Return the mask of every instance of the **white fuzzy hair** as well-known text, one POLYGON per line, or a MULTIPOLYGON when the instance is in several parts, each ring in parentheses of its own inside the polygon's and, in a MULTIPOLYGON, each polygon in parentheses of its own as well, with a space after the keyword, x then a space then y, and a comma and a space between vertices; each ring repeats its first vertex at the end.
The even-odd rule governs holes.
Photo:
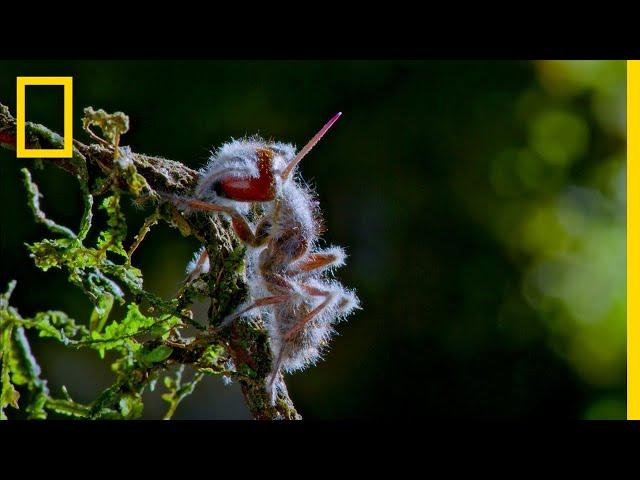
MULTIPOLYGON (((296 306, 285 304, 281 306, 276 306, 278 322, 276 324, 274 315, 268 315, 267 322, 273 358, 278 359, 282 354, 282 363, 281 367, 286 373, 304 369, 321 359, 328 346, 330 339, 335 333, 334 324, 344 319, 353 311, 360 308, 359 300, 353 291, 346 288, 336 281, 330 281, 319 278, 313 278, 306 281, 307 285, 329 293, 330 302, 311 320, 307 323, 296 339, 296 347, 292 348, 284 341, 284 337, 299 319, 296 306)), ((311 311, 325 301, 325 297, 319 296, 306 296, 307 311, 311 311)))
MULTIPOLYGON (((200 170, 195 195, 199 200, 233 208, 246 218, 252 229, 256 227, 248 219, 252 202, 237 201, 219 196, 215 190, 216 182, 228 177, 259 178, 259 149, 267 149, 273 152, 272 165, 276 201, 261 202, 261 216, 253 219, 257 224, 261 218, 276 220, 269 230, 270 239, 278 239, 279 252, 265 251, 268 246, 253 247, 247 246, 245 260, 245 272, 249 293, 248 300, 235 311, 240 312, 251 306, 257 299, 273 296, 273 286, 266 283, 260 268, 260 255, 265 253, 278 259, 278 269, 283 268, 292 290, 284 302, 253 309, 243 313, 242 317, 262 316, 265 321, 275 364, 270 383, 274 389, 287 388, 274 382, 280 369, 287 372, 303 369, 321 358, 335 332, 334 326, 361 305, 354 291, 346 288, 340 283, 327 277, 330 272, 345 264, 346 252, 340 247, 317 248, 321 217, 316 195, 295 170, 283 181, 280 175, 296 156, 296 148, 289 143, 268 142, 257 136, 240 139, 232 139, 212 154, 207 164, 200 170), (333 256, 333 261, 311 271, 301 271, 296 268, 314 254, 333 256), (287 337, 297 323, 327 300, 326 305, 291 338, 287 337), (312 296, 308 287, 328 294, 312 296), (300 252, 301 245, 305 245, 305 252, 300 252)), ((196 264, 204 250, 200 248, 186 270, 190 276, 198 267, 203 273, 209 270, 209 259, 200 267, 196 264)), ((235 317, 233 313, 228 317, 231 322, 235 317)))
POLYGON ((195 271, 198 267, 199 271, 196 274, 208 273, 210 269, 210 260, 208 254, 200 267, 198 264, 200 258, 205 251, 205 246, 201 246, 193 255, 192 258, 188 264, 186 268, 186 275, 191 276, 195 271))

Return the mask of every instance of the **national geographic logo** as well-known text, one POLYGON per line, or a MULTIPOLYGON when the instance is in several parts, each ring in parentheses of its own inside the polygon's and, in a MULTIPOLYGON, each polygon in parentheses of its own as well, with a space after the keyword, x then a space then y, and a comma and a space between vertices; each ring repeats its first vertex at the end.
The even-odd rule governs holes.
POLYGON ((16 156, 19 158, 71 158, 73 154, 72 109, 73 102, 72 97, 73 81, 72 77, 17 77, 17 86, 16 149, 16 156), (64 92, 64 137, 62 149, 27 149, 25 143, 25 91, 27 86, 63 86, 64 92))

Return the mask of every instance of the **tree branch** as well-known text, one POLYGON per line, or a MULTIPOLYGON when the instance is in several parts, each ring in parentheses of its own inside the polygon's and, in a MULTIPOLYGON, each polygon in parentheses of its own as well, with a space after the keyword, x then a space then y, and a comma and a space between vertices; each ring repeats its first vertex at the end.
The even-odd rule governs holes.
MULTIPOLYGON (((44 159, 78 178, 83 184, 105 178, 133 196, 135 202, 141 204, 158 204, 158 217, 178 229, 185 236, 193 235, 206 247, 211 259, 210 273, 205 290, 211 301, 209 312, 210 326, 215 326, 233 309, 243 301, 247 294, 247 287, 239 267, 244 260, 244 248, 225 219, 199 214, 186 215, 169 202, 163 202, 160 194, 192 196, 198 180, 198 173, 177 161, 132 152, 128 157, 132 160, 135 170, 147 182, 143 189, 135 188, 125 175, 119 174, 114 148, 102 143, 84 144, 74 139, 73 157, 44 159)), ((234 362, 236 373, 235 377, 239 382, 247 404, 255 419, 301 419, 286 391, 278 394, 276 405, 272 407, 265 385, 272 361, 266 330, 261 321, 237 322, 219 334, 202 333, 192 342, 179 346, 173 343, 173 354, 163 362, 153 365, 153 370, 176 364, 188 364, 197 368, 205 345, 219 343, 234 362)), ((26 122, 25 135, 27 148, 63 148, 63 138, 42 125, 26 122)), ((0 102, 0 148, 16 149, 16 122, 9 109, 0 102)), ((179 310, 189 308, 197 292, 187 286, 178 294, 179 310)), ((151 371, 141 371, 134 382, 143 382, 149 378, 151 371)), ((100 194, 99 190, 92 194, 86 193, 89 199, 100 194)))

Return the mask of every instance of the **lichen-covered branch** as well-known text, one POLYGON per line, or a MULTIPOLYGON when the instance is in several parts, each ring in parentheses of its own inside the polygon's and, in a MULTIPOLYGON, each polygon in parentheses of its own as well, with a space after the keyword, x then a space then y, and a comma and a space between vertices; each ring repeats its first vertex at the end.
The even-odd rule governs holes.
MULTIPOLYGON (((24 173, 29 203, 36 219, 58 238, 46 239, 28 246, 32 258, 40 269, 59 268, 68 272, 70 282, 82 289, 95 305, 89 321, 77 323, 62 312, 42 312, 31 318, 23 318, 9 303, 10 290, 0 301, 0 351, 3 355, 1 417, 6 406, 18 406, 20 388, 26 388, 32 398, 30 409, 32 418, 44 418, 47 411, 83 418, 137 418, 142 410, 141 393, 154 387, 159 376, 166 375, 164 385, 169 391, 162 397, 170 404, 165 418, 170 418, 181 400, 193 390, 203 375, 223 375, 239 383, 250 411, 255 419, 300 419, 287 393, 279 393, 276 405, 272 406, 264 384, 272 362, 266 331, 261 321, 237 322, 222 331, 214 327, 246 298, 247 292, 243 271, 244 248, 224 219, 202 214, 186 215, 171 203, 161 200, 169 195, 192 196, 199 174, 178 161, 136 153, 120 145, 120 137, 128 128, 128 118, 122 114, 110 115, 100 110, 86 109, 83 125, 95 143, 87 144, 74 140, 73 157, 45 159, 77 177, 84 199, 84 211, 77 232, 46 217, 39 204, 40 194, 28 171, 24 173), (121 355, 113 367, 118 376, 114 384, 90 405, 79 405, 64 390, 62 398, 55 398, 48 390, 23 333, 31 328, 72 348, 94 348, 103 356, 106 350, 114 350, 121 355), (186 283, 175 298, 168 300, 159 298, 144 289, 142 273, 132 265, 131 256, 157 221, 165 221, 186 236, 194 236, 206 247, 211 260, 210 272, 186 283), (119 205, 123 198, 131 198, 136 204, 154 210, 126 249, 126 221, 119 205), (108 228, 100 233, 96 246, 84 245, 91 226, 94 200, 108 214, 108 228), (190 307, 196 297, 210 298, 208 325, 202 325, 194 321, 190 307), (120 322, 109 318, 115 301, 127 305, 128 314, 120 322), (182 330, 187 324, 198 327, 200 333, 191 338, 183 338, 182 330), (195 369, 195 376, 189 381, 181 379, 185 364, 195 369), (91 126, 101 129, 106 140, 98 136, 91 126), (180 376, 168 375, 177 368, 180 376)), ((64 139, 41 124, 26 123, 26 148, 61 148, 64 139)), ((0 147, 15 149, 16 123, 8 108, 0 102, 0 147)), ((17 158, 16 165, 23 166, 25 161, 17 158)))

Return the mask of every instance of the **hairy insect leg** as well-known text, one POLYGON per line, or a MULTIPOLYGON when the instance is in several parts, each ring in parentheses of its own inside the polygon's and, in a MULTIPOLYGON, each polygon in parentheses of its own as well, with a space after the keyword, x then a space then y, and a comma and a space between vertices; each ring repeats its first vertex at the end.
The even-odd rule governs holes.
POLYGON ((248 312, 256 308, 267 305, 271 305, 281 303, 287 300, 288 296, 286 295, 279 295, 275 296, 264 297, 256 300, 251 304, 245 308, 226 317, 223 320, 217 328, 223 328, 227 326, 234 320, 248 312))
POLYGON ((320 289, 306 285, 302 285, 305 291, 311 295, 316 296, 322 296, 326 298, 322 303, 309 312, 288 331, 284 337, 284 341, 290 341, 299 331, 303 329, 305 325, 325 309, 331 302, 334 296, 332 292, 320 289))
POLYGON ((185 284, 191 281, 199 275, 202 271, 205 264, 208 260, 208 254, 207 250, 203 248, 203 249, 195 263, 193 268, 185 280, 185 284))
POLYGON ((344 261, 345 255, 341 249, 335 249, 332 251, 324 251, 311 253, 305 258, 287 270, 287 274, 293 274, 306 273, 342 265, 344 261))
POLYGON ((276 400, 277 392, 277 387, 283 388, 286 393, 286 385, 283 381, 276 384, 280 371, 280 369, 284 359, 284 352, 286 347, 283 343, 280 348, 277 359, 273 364, 271 372, 267 378, 266 387, 268 393, 270 394, 271 404, 274 405, 276 400))
MULTIPOLYGON (((280 372, 281 367, 285 357, 285 353, 288 346, 288 342, 310 321, 314 318, 324 309, 330 304, 333 298, 333 292, 320 289, 307 285, 302 284, 302 287, 307 293, 313 296, 321 296, 326 297, 323 302, 307 314, 288 331, 284 337, 284 341, 280 346, 277 358, 273 365, 272 370, 267 380, 267 390, 271 397, 272 405, 276 402, 277 388, 276 381, 280 372)), ((280 382, 280 388, 286 388, 284 382, 280 382)))
POLYGON ((254 232, 251 226, 244 216, 234 209, 230 207, 212 204, 204 201, 188 198, 178 198, 173 201, 183 204, 192 209, 211 212, 217 212, 224 213, 230 216, 232 220, 232 226, 235 232, 242 241, 247 244, 254 247, 263 245, 268 237, 268 228, 269 226, 267 222, 262 222, 257 230, 257 233, 254 232))

